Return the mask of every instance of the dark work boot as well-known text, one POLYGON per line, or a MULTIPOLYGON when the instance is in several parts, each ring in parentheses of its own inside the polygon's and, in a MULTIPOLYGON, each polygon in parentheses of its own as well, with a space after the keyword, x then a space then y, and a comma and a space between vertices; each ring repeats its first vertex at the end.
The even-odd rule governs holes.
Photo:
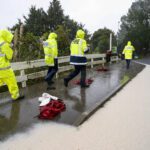
POLYGON ((13 100, 13 102, 24 99, 26 97, 24 95, 20 95, 18 98, 13 100))
POLYGON ((68 87, 68 82, 64 77, 64 83, 65 87, 68 87))
POLYGON ((50 85, 48 85, 47 88, 47 90, 55 90, 56 88, 50 85))
POLYGON ((80 88, 87 88, 91 85, 85 84, 80 86, 82 87, 80 88))
POLYGON ((47 81, 48 86, 52 85, 53 83, 54 85, 54 81, 47 81))
POLYGON ((49 81, 48 80, 47 85, 48 83, 47 90, 54 90, 57 89, 53 86, 51 85, 55 83, 53 81, 49 81))
POLYGON ((54 84, 54 81, 50 81, 49 84, 54 84))

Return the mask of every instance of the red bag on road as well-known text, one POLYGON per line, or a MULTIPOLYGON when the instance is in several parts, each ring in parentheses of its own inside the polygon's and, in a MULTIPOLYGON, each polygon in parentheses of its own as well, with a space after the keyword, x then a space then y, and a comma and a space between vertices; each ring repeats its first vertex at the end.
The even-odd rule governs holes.
POLYGON ((48 104, 44 106, 40 106, 40 114, 38 116, 39 119, 49 119, 47 120, 52 119, 55 117, 63 111, 65 111, 66 107, 63 101, 61 100, 51 100, 48 104))

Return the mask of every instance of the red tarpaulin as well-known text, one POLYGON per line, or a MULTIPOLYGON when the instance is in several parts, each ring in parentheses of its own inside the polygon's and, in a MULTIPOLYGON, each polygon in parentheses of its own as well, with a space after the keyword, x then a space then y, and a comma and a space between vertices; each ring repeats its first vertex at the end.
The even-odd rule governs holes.
MULTIPOLYGON (((86 84, 93 84, 91 83, 95 80, 91 79, 86 79, 85 83, 86 81, 86 84)), ((75 84, 80 85, 80 80, 76 80, 72 82, 75 84)))
POLYGON ((48 119, 48 120, 52 119, 58 115, 63 111, 65 111, 66 107, 63 101, 61 100, 51 100, 49 103, 44 106, 40 106, 40 114, 38 116, 39 119, 48 119))
POLYGON ((95 70, 99 72, 101 71, 106 72, 104 71, 108 71, 108 69, 103 67, 99 68, 95 70))

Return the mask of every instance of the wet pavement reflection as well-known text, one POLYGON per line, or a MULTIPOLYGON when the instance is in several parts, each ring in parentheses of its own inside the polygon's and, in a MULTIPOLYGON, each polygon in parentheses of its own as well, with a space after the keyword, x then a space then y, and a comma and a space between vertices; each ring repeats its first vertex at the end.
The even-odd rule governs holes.
POLYGON ((136 62, 139 62, 145 64, 150 65, 150 56, 148 56, 142 59, 136 60, 136 62))
MULTIPOLYGON (((98 72, 95 70, 101 66, 98 66, 95 68, 87 70, 87 78, 91 78, 94 80, 90 87, 85 89, 80 87, 79 85, 75 85, 73 81, 79 79, 79 76, 69 83, 69 88, 64 87, 63 83, 63 79, 57 79, 55 84, 56 90, 45 91, 47 86, 45 82, 38 83, 21 90, 23 90, 26 96, 24 100, 16 102, 6 103, 0 103, 0 140, 4 140, 7 137, 18 132, 23 132, 31 128, 33 124, 39 123, 43 123, 53 121, 60 123, 63 123, 73 125, 83 112, 85 112, 98 102, 103 103, 104 97, 115 89, 119 85, 123 85, 138 74, 144 67, 144 65, 139 64, 132 62, 130 70, 126 70, 125 62, 118 63, 112 64, 105 66, 110 70, 106 72, 98 72), (47 121, 40 120, 36 117, 39 113, 39 105, 38 98, 45 92, 58 97, 63 100, 66 105, 66 111, 62 113, 53 120, 47 121)), ((0 102, 8 101, 9 95, 6 91, 6 93, 0 93, 0 102)))
POLYGON ((1 111, 0 116, 0 135, 4 135, 11 134, 17 127, 19 119, 20 111, 20 103, 13 103, 12 105, 3 107, 4 108, 0 107, 0 113, 1 111))

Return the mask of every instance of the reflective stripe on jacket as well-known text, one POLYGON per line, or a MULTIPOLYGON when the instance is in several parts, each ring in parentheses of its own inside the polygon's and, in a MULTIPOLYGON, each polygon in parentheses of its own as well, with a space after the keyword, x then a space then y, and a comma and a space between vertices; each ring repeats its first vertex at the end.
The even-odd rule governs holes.
POLYGON ((129 44, 127 45, 126 45, 123 51, 124 56, 125 54, 125 59, 132 59, 134 50, 135 50, 133 46, 129 44))
POLYGON ((54 66, 54 58, 55 60, 58 56, 58 53, 57 42, 55 38, 56 38, 56 34, 55 33, 51 33, 49 36, 48 40, 46 40, 43 44, 44 51, 45 57, 45 63, 49 66, 54 66))
POLYGON ((11 49, 9 44, 4 42, 1 42, 0 47, 0 70, 6 70, 10 68, 10 64, 9 60, 10 58, 11 60, 13 53, 12 49, 11 49))
POLYGON ((70 64, 77 65, 86 65, 87 61, 87 60, 84 54, 87 49, 87 45, 85 40, 81 38, 76 38, 76 39, 72 41, 70 48, 71 53, 70 60, 70 64))

